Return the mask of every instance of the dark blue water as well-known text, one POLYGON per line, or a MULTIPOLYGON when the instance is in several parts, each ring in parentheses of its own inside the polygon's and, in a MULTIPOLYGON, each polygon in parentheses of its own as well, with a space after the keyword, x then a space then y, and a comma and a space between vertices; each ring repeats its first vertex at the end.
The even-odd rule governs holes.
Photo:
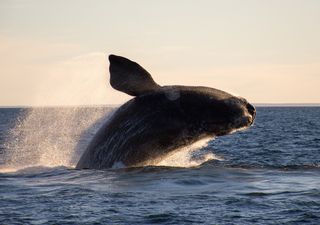
MULTIPOLYGON (((10 160, 10 151, 17 151, 12 144, 12 137, 18 139, 20 126, 24 129, 23 133, 30 133, 30 138, 37 136, 39 129, 45 129, 43 138, 55 145, 51 138, 58 139, 70 135, 74 139, 65 139, 56 146, 65 146, 68 141, 76 140, 75 147, 84 146, 94 134, 94 129, 89 132, 72 130, 71 134, 54 126, 49 121, 56 123, 60 116, 47 119, 41 126, 23 126, 26 109, 0 109, 0 156, 3 169, 0 173, 0 224, 316 224, 320 224, 320 107, 259 107, 257 111, 256 123, 250 129, 216 139, 205 148, 225 160, 220 161, 216 160, 207 162, 200 166, 192 168, 151 167, 115 170, 76 170, 69 166, 45 166, 29 167, 24 163, 25 168, 15 171, 6 171, 5 168, 10 160)), ((21 149, 31 149, 27 141, 19 144, 19 155, 23 155, 21 149)), ((83 120, 83 113, 74 114, 78 120, 83 120)), ((86 117, 96 108, 86 109, 86 117)), ((16 157, 15 165, 24 159, 16 157)), ((38 111, 36 118, 43 119, 38 111)), ((46 118, 47 112, 42 116, 46 118)), ((72 123, 77 123, 75 119, 72 123)))

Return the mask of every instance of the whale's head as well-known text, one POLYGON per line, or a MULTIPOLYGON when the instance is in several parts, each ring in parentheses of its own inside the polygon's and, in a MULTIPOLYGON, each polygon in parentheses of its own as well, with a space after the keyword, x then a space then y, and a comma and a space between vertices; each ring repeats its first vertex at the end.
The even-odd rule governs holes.
POLYGON ((194 101, 194 109, 196 109, 198 113, 196 118, 201 125, 200 127, 207 132, 213 134, 217 136, 224 135, 242 129, 246 128, 253 124, 255 118, 256 112, 255 107, 252 105, 245 99, 241 97, 237 97, 225 92, 216 89, 199 87, 194 89, 196 93, 194 101))
POLYGON ((175 86, 166 86, 162 88, 169 100, 178 101, 179 106, 188 120, 188 123, 194 126, 193 129, 213 135, 218 136, 227 134, 242 129, 246 128, 253 124, 256 113, 255 107, 252 105, 245 99, 241 97, 234 96, 226 92, 217 89, 205 87, 175 86))
POLYGON ((253 124, 255 118, 256 112, 254 106, 249 103, 246 99, 239 97, 233 96, 229 94, 219 90, 213 90, 209 95, 203 98, 208 98, 206 103, 204 104, 208 106, 207 108, 203 108, 203 112, 199 116, 203 123, 204 129, 218 136, 228 134, 238 130, 244 129, 248 127, 253 124))

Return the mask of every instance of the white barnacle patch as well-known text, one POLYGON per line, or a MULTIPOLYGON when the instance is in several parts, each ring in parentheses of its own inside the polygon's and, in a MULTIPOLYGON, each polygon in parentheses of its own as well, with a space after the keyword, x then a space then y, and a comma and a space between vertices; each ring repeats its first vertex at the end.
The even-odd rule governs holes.
POLYGON ((180 91, 178 89, 174 88, 168 88, 168 89, 164 91, 165 95, 170 101, 174 101, 180 98, 180 91))

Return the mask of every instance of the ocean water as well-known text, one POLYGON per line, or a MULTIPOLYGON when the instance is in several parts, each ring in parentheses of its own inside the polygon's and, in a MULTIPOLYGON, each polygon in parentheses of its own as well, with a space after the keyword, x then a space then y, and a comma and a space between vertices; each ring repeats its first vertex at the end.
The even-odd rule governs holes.
POLYGON ((149 166, 141 168, 101 170, 76 170, 74 167, 82 152, 100 125, 114 109, 98 107, 94 108, 62 108, 0 109, 0 224, 311 224, 320 225, 320 107, 258 107, 255 123, 250 129, 212 140, 199 151, 214 154, 214 157, 200 165, 186 164, 185 155, 180 155, 172 166, 149 166))

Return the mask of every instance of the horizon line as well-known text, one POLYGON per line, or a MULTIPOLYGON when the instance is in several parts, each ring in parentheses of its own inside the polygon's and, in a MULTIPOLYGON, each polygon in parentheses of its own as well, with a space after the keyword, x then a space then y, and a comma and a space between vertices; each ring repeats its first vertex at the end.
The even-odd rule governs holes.
MULTIPOLYGON (((71 105, 0 105, 0 108, 50 108, 59 107, 63 108, 82 107, 113 107, 120 106, 126 103, 123 103, 119 104, 95 104, 71 105)), ((255 106, 260 107, 320 107, 320 103, 251 103, 255 106)))

